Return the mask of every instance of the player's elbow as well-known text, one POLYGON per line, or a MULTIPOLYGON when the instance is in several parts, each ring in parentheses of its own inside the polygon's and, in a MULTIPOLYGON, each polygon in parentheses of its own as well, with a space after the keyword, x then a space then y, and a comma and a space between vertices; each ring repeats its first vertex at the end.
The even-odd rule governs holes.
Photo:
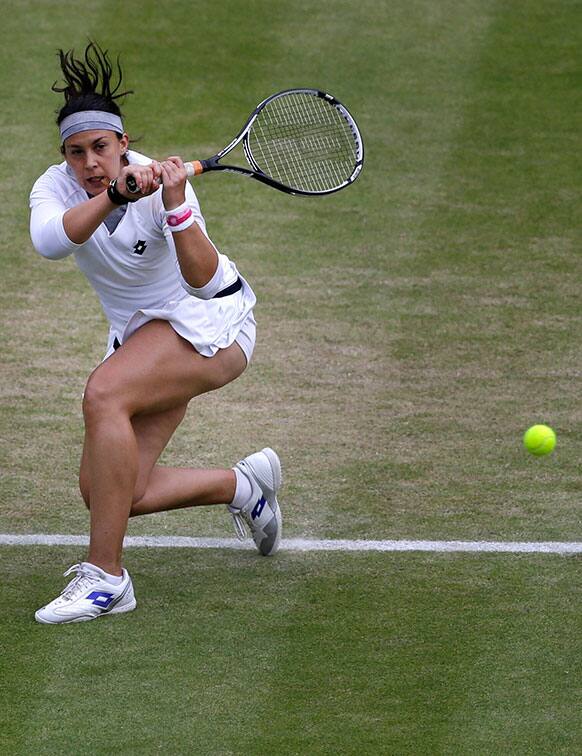
POLYGON ((206 286, 198 287, 193 286, 185 280, 183 276, 181 276, 180 279, 181 284, 185 291, 192 296, 204 300, 209 300, 214 297, 214 293, 211 287, 206 286))
POLYGON ((62 218, 56 217, 51 218, 43 223, 38 222, 33 215, 30 226, 30 234, 32 243, 36 251, 42 256, 47 259, 55 260, 64 258, 73 252, 79 246, 71 241, 66 234, 62 222, 62 218))
POLYGON ((201 267, 188 276, 189 271, 183 269, 179 266, 181 286, 192 296, 204 300, 209 300, 215 297, 224 286, 224 272, 219 263, 218 256, 207 261, 207 265, 203 268, 201 267))
POLYGON ((38 241, 33 238, 32 242, 35 249, 44 259, 55 260, 62 259, 70 254, 71 250, 60 246, 51 244, 44 241, 38 241))

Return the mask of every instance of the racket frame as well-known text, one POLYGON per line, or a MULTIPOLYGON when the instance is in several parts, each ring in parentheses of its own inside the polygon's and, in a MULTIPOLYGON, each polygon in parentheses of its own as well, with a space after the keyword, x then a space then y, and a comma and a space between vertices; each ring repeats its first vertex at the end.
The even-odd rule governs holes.
POLYGON ((354 182, 362 170, 364 159, 364 145, 359 129, 354 118, 340 101, 323 90, 306 88, 294 88, 281 91, 268 97, 258 104, 234 139, 220 151, 213 156, 204 160, 184 162, 188 176, 197 176, 209 171, 222 171, 241 174, 291 195, 314 196, 332 194, 344 188, 354 182), (319 191, 298 189, 290 187, 265 174, 261 169, 253 156, 249 141, 251 130, 254 122, 266 105, 278 98, 292 94, 303 94, 322 98, 339 111, 350 127, 356 146, 356 160, 351 175, 336 187, 319 191), (244 154, 251 168, 220 163, 219 161, 229 153, 241 142, 244 154))

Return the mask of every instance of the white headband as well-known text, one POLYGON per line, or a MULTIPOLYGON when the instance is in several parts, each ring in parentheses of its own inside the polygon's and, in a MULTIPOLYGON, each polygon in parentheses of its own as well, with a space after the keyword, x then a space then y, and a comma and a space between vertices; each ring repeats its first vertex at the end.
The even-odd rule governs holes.
POLYGON ((100 129, 112 131, 123 134, 124 130, 121 118, 115 114, 103 111, 81 111, 72 114, 63 119, 59 126, 61 139, 62 144, 69 136, 82 131, 95 130, 100 129))

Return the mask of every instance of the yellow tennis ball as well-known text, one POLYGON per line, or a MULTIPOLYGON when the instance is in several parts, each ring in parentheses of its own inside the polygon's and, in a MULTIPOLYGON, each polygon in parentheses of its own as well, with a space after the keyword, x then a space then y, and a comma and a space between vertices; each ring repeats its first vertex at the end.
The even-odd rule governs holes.
POLYGON ((554 450, 556 443, 556 435, 553 429, 546 425, 538 424, 529 428, 524 434, 523 441, 525 448, 532 454, 536 456, 541 456, 549 454, 554 450))

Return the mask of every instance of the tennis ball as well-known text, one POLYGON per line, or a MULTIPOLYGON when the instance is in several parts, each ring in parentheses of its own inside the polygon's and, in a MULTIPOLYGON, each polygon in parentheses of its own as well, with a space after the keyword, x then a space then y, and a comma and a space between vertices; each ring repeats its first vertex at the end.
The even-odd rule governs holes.
POLYGON ((532 454, 536 456, 541 456, 549 454, 554 450, 556 443, 556 435, 553 429, 546 425, 538 424, 529 428, 524 434, 523 441, 525 448, 532 454))

